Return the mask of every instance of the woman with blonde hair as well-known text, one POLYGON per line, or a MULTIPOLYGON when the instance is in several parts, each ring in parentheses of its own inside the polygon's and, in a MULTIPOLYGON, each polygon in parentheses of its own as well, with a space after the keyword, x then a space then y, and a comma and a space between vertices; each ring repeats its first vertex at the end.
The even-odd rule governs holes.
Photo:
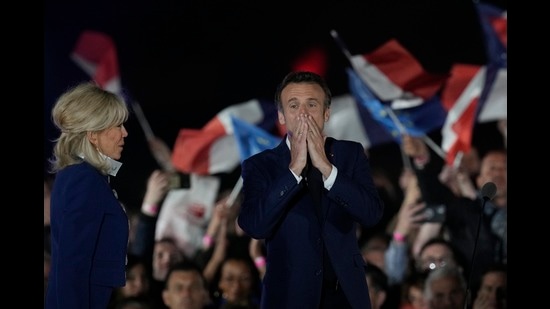
POLYGON ((55 141, 50 172, 56 174, 51 194, 50 206, 51 244, 51 266, 47 291, 45 308, 67 309, 82 308, 106 308, 114 288, 125 285, 125 269, 129 232, 128 216, 109 183, 109 177, 116 175, 121 165, 120 159, 124 144, 124 139, 128 134, 124 125, 130 113, 123 98, 101 88, 92 82, 84 82, 68 90, 59 97, 52 110, 52 120, 61 133, 55 141))

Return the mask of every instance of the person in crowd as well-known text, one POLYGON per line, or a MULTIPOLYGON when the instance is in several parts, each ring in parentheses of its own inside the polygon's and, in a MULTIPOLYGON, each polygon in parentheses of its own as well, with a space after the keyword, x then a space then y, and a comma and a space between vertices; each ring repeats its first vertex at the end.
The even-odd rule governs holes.
POLYGON ((365 278, 365 262, 360 252, 357 236, 358 224, 368 228, 377 224, 383 215, 384 205, 373 182, 368 158, 361 144, 353 141, 337 140, 324 134, 323 129, 330 116, 331 92, 325 80, 315 72, 295 71, 285 76, 275 94, 279 123, 286 126, 287 133, 279 145, 251 156, 242 162, 243 200, 238 218, 238 225, 252 238, 265 240, 267 269, 263 279, 261 308, 371 308, 367 284, 365 278))
POLYGON ((155 306, 161 306, 163 301, 162 298, 162 292, 166 283, 167 274, 172 266, 183 261, 187 260, 182 251, 178 248, 174 239, 170 238, 163 238, 155 241, 152 256, 152 269, 151 292, 152 300, 155 306))
POLYGON ((211 283, 224 260, 229 256, 233 256, 237 255, 244 256, 248 256, 251 238, 242 231, 237 225, 236 220, 240 206, 241 201, 240 194, 234 200, 233 205, 229 206, 227 204, 229 197, 229 191, 225 192, 221 192, 215 204, 213 214, 204 234, 202 241, 202 247, 197 252, 194 259, 203 269, 203 274, 207 282, 211 283))
POLYGON ((231 256, 226 258, 221 265, 215 279, 213 280, 212 285, 216 285, 217 290, 214 294, 214 299, 215 307, 222 309, 234 306, 240 306, 240 308, 256 309, 259 308, 260 298, 259 290, 260 284, 260 276, 251 258, 245 255, 241 256, 231 256))
POLYGON ((411 270, 411 265, 414 260, 411 249, 422 221, 425 220, 424 210, 425 208, 425 203, 419 201, 421 195, 414 172, 408 168, 404 168, 400 177, 400 184, 405 193, 404 198, 398 212, 393 221, 394 225, 388 225, 387 228, 392 233, 392 237, 384 254, 384 269, 388 277, 388 284, 393 287, 400 285, 411 270))
POLYGON ((413 271, 406 276, 402 285, 401 286, 402 297, 401 298, 401 302, 398 309, 424 309, 424 299, 423 294, 425 282, 428 273, 420 273, 413 271))
POLYGON ((151 307, 151 305, 148 300, 138 296, 131 296, 133 297, 129 297, 122 299, 115 304, 117 305, 113 308, 115 309, 156 309, 156 307, 151 307))
POLYGON ((147 180, 146 189, 136 224, 135 225, 135 237, 129 248, 129 253, 138 256, 148 264, 151 268, 152 277, 150 283, 150 293, 154 306, 163 307, 162 293, 165 283, 166 276, 170 267, 184 259, 184 255, 178 248, 174 240, 170 238, 164 238, 155 240, 155 230, 160 206, 166 195, 170 189, 170 174, 160 169, 156 169, 152 171, 147 180))
POLYGON ((121 166, 120 159, 128 132, 124 125, 129 116, 129 111, 123 98, 111 92, 104 90, 93 82, 83 82, 69 89, 58 98, 52 110, 52 120, 61 133, 55 141, 50 173, 56 174, 50 201, 51 249, 51 265, 45 309, 106 308, 114 289, 125 284, 125 270, 129 233, 128 216, 109 183, 110 177, 115 176, 121 166))
POLYGON ((169 174, 159 169, 154 169, 147 179, 146 188, 139 213, 133 227, 133 231, 134 235, 129 247, 129 252, 136 255, 140 256, 145 260, 151 264, 152 262, 155 243, 155 232, 157 219, 161 204, 170 188, 170 181, 169 174))
MULTIPOLYGON (((162 169, 154 171, 148 182, 147 192, 144 201, 147 205, 142 205, 145 216, 137 225, 141 237, 145 228, 154 227, 154 239, 167 238, 172 238, 187 259, 193 259, 201 248, 205 229, 212 217, 216 197, 219 192, 219 176, 204 176, 192 174, 180 173, 172 163, 172 152, 168 145, 160 138, 153 136, 147 140, 151 152, 159 165, 162 169), (211 186, 209 191, 200 191, 207 186, 211 186), (162 187, 158 184, 162 181, 162 187)), ((143 239, 139 239, 139 246, 143 245, 143 239)), ((147 241, 148 246, 151 247, 151 241, 147 241)), ((143 250, 139 247, 138 251, 143 250)))
POLYGON ((236 221, 241 202, 240 193, 231 206, 227 206, 229 194, 222 192, 215 206, 213 215, 206 230, 203 240, 203 246, 196 255, 195 260, 203 270, 203 275, 206 281, 216 308, 224 308, 240 306, 244 308, 259 308, 260 274, 265 265, 258 258, 263 258, 261 243, 252 242, 252 238, 244 233, 239 227, 236 221))
POLYGON ((423 295, 427 309, 465 309, 467 289, 466 282, 462 272, 459 268, 448 265, 450 266, 439 267, 429 272, 425 282, 424 291, 423 295))
POLYGON ((116 289, 112 296, 109 308, 116 308, 125 303, 127 299, 131 298, 135 300, 140 300, 140 303, 147 303, 151 304, 150 286, 151 276, 150 265, 143 259, 139 256, 130 253, 128 256, 126 275, 126 282, 125 286, 116 289))
POLYGON ((403 148, 406 154, 413 158, 415 171, 417 176, 423 199, 427 204, 436 205, 445 205, 445 221, 439 224, 441 228, 432 230, 432 235, 426 234, 423 238, 428 239, 439 234, 445 234, 461 256, 468 260, 464 264, 464 270, 469 282, 476 282, 488 266, 496 262, 505 264, 507 259, 507 153, 505 149, 491 149, 482 156, 478 175, 474 177, 473 181, 468 177, 459 178, 456 188, 475 188, 476 193, 474 199, 467 195, 458 194, 441 182, 438 176, 444 164, 443 160, 438 156, 433 154, 422 139, 409 136, 404 136, 403 141, 403 148), (490 181, 496 186, 496 191, 493 197, 483 196, 482 187, 490 181))
POLYGON ((365 243, 365 241, 373 235, 386 232, 386 228, 391 222, 398 211, 403 197, 403 191, 398 187, 397 182, 394 182, 388 170, 379 165, 375 165, 374 163, 377 158, 372 156, 369 157, 372 168, 372 178, 381 199, 384 205, 384 213, 378 224, 371 227, 366 228, 359 226, 360 231, 359 240, 360 244, 365 243))
POLYGON ((380 309, 385 308, 384 305, 388 299, 389 295, 389 291, 388 280, 387 276, 383 270, 375 265, 369 264, 366 268, 366 279, 369 289, 369 295, 371 302, 371 309, 380 309))
POLYGON ((367 264, 374 265, 383 270, 385 270, 385 254, 391 240, 391 236, 384 231, 380 231, 374 233, 368 237, 360 247, 361 252, 364 259, 367 264))
POLYGON ((449 266, 454 267, 462 271, 464 267, 465 258, 461 255, 450 241, 440 237, 434 237, 426 242, 421 248, 418 254, 415 258, 417 272, 428 272, 437 268, 449 266))
POLYGON ((489 267, 481 277, 481 283, 479 286, 476 297, 473 303, 472 309, 503 309, 507 308, 507 265, 503 264, 494 264, 489 267))
POLYGON ((170 267, 175 264, 185 259, 185 257, 172 238, 163 238, 156 241, 154 247, 152 264, 153 272, 153 278, 158 281, 164 281, 168 272, 170 267))
POLYGON ((206 282, 202 274, 202 269, 195 263, 189 260, 185 260, 172 265, 167 274, 165 287, 162 293, 162 298, 166 307, 170 309, 201 309, 212 308, 212 303, 209 297, 206 282))

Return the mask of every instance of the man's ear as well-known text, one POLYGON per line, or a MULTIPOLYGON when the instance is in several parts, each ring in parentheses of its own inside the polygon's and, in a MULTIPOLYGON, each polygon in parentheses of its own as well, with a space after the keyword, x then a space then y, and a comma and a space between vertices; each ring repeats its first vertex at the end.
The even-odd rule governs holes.
POLYGON ((284 114, 279 110, 278 112, 278 116, 279 124, 284 125, 285 125, 286 121, 284 114))

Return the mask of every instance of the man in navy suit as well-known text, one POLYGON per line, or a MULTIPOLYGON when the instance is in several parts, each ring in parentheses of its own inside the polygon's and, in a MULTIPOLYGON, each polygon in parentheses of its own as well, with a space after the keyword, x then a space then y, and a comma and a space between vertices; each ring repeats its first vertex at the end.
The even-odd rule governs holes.
POLYGON ((286 127, 288 133, 279 145, 250 157, 242 163, 243 199, 238 220, 239 226, 253 238, 265 240, 267 267, 263 282, 261 308, 300 308, 371 308, 365 273, 366 265, 359 250, 356 232, 359 224, 365 227, 371 227, 380 221, 384 207, 373 182, 368 159, 361 144, 353 141, 336 140, 323 134, 324 123, 330 119, 331 90, 320 75, 310 72, 290 72, 279 86, 275 95, 279 122, 286 127))

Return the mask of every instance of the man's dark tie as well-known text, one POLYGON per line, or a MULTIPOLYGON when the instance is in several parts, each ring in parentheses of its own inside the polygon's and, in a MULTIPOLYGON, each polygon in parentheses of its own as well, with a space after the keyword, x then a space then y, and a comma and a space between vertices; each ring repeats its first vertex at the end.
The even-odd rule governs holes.
POLYGON ((320 219, 321 209, 321 196, 323 187, 322 176, 319 170, 313 166, 309 155, 308 153, 307 159, 307 163, 302 174, 306 176, 305 177, 306 184, 311 195, 316 208, 317 213, 320 219))

